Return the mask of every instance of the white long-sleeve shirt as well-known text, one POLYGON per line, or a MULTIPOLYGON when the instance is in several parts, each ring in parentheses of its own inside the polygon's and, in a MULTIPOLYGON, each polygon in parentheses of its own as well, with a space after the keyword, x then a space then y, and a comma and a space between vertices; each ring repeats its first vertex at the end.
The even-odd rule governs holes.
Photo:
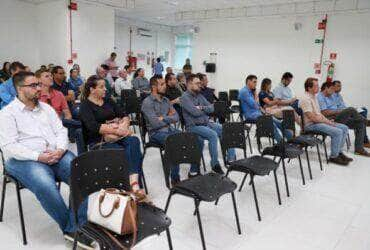
POLYGON ((0 146, 6 159, 29 160, 37 161, 40 154, 47 150, 52 150, 61 149, 66 150, 68 145, 68 140, 67 129, 63 126, 61 121, 57 114, 52 107, 45 103, 40 102, 37 107, 30 111, 17 97, 11 103, 0 111, 0 146))
POLYGON ((120 77, 115 81, 114 85, 115 91, 118 96, 121 96, 121 91, 124 89, 132 89, 131 84, 126 80, 120 77))

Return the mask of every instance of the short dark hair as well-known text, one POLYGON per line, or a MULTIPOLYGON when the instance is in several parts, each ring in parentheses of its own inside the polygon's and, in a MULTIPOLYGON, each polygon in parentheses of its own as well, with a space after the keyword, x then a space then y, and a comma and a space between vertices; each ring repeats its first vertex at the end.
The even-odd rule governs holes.
POLYGON ((167 73, 165 76, 165 82, 168 83, 172 76, 175 76, 176 77, 174 73, 167 73))
POLYGON ((335 85, 331 82, 324 82, 321 87, 321 92, 328 88, 329 88, 335 85))
POLYGON ((110 56, 113 57, 113 56, 117 56, 118 55, 114 52, 112 52, 110 56))
POLYGON ((58 66, 54 66, 51 71, 51 72, 53 75, 57 73, 59 69, 63 69, 63 70, 65 69, 61 66, 57 65, 58 66))
POLYGON ((156 60, 158 62, 162 61, 161 60, 159 56, 156 60))
POLYGON ((130 68, 130 65, 125 65, 124 68, 126 71, 130 68))
POLYGON ((35 76, 36 75, 32 72, 22 71, 18 73, 13 76, 13 82, 14 86, 21 86, 23 85, 26 78, 31 76, 35 76))
POLYGON ((162 79, 163 78, 157 75, 155 75, 151 77, 149 83, 150 81, 150 84, 151 88, 152 88, 158 84, 158 79, 162 79))
POLYGON ((108 71, 109 70, 109 66, 105 64, 101 64, 101 66, 104 70, 108 71))
POLYGON ((248 75, 245 81, 246 85, 248 81, 251 80, 257 79, 257 76, 252 74, 248 75))
POLYGON ((284 80, 293 78, 293 74, 289 72, 285 72, 282 76, 282 78, 280 79, 284 80))
POLYGON ((40 78, 42 73, 48 72, 50 72, 46 69, 41 68, 39 69, 35 72, 35 76, 38 78, 40 78))
POLYGON ((341 81, 337 80, 335 80, 332 82, 334 86, 337 84, 341 84, 341 81))
POLYGON ((206 75, 206 74, 201 73, 197 73, 198 78, 202 81, 205 79, 206 75))
POLYGON ((25 66, 20 62, 18 61, 14 61, 16 62, 12 62, 10 65, 9 69, 11 74, 12 74, 18 69, 25 70, 25 66))
POLYGON ((307 78, 304 84, 305 91, 308 91, 311 87, 312 89, 313 85, 314 81, 318 81, 318 79, 316 78, 311 77, 307 78))
POLYGON ((272 82, 271 79, 267 78, 264 78, 261 83, 261 91, 266 91, 268 86, 271 85, 272 82))
POLYGON ((73 68, 70 70, 70 73, 71 75, 73 71, 77 71, 78 70, 73 68))
POLYGON ((188 76, 186 80, 187 84, 193 81, 194 78, 198 78, 200 77, 196 74, 192 74, 188 75, 188 76))

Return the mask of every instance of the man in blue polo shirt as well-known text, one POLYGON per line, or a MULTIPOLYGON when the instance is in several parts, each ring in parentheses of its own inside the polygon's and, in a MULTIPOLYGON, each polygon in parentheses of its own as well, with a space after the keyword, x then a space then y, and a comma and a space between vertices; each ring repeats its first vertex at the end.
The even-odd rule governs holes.
MULTIPOLYGON (((257 82, 257 77, 254 75, 248 75, 246 79, 246 86, 242 88, 239 92, 239 99, 241 102, 241 110, 245 119, 251 122, 256 122, 257 118, 263 115, 260 107, 256 90, 257 82)), ((274 138, 278 143, 283 139, 282 134, 282 125, 280 121, 273 117, 274 129, 274 138)), ((289 140, 292 136, 291 131, 287 130, 285 132, 285 137, 289 140)))
POLYGON ((1 109, 10 103, 16 97, 17 93, 13 83, 13 76, 18 73, 22 71, 25 71, 25 66, 21 63, 16 61, 11 64, 10 67, 11 78, 10 78, 6 81, 0 85, 0 100, 1 98, 0 109, 1 109))
POLYGON ((366 156, 370 156, 370 154, 363 147, 370 147, 368 139, 366 135, 366 119, 359 114, 356 109, 351 107, 343 108, 343 105, 337 101, 336 97, 332 97, 335 91, 335 87, 333 83, 329 82, 324 82, 321 88, 321 92, 317 96, 318 101, 320 106, 321 113, 329 119, 333 119, 335 122, 344 124, 348 126, 349 128, 354 130, 355 134, 355 154, 360 155, 366 156))

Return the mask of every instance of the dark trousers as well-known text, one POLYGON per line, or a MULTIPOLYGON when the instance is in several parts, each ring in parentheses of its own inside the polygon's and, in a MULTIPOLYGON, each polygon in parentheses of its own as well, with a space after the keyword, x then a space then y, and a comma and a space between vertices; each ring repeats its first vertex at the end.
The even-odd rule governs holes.
POLYGON ((355 151, 359 151, 363 150, 363 146, 364 142, 367 137, 366 128, 366 120, 363 116, 359 114, 355 108, 350 107, 343 110, 338 114, 335 117, 335 122, 347 125, 349 128, 354 130, 355 134, 355 151))

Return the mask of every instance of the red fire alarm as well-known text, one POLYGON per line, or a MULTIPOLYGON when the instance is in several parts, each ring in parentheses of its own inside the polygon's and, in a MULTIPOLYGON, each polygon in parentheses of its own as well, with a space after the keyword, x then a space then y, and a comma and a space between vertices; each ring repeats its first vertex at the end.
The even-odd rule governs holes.
POLYGON ((315 71, 315 74, 319 75, 320 73, 321 75, 321 70, 319 69, 315 71))
POLYGON ((66 62, 71 65, 72 63, 73 65, 73 60, 71 59, 70 59, 66 62))
POLYGON ((332 60, 336 60, 337 57, 337 53, 330 53, 330 59, 332 60))
POLYGON ((320 22, 318 25, 318 29, 320 30, 324 30, 326 27, 326 23, 324 22, 320 22))
POLYGON ((74 10, 76 11, 77 9, 77 3, 75 2, 71 2, 69 6, 69 9, 74 10))

